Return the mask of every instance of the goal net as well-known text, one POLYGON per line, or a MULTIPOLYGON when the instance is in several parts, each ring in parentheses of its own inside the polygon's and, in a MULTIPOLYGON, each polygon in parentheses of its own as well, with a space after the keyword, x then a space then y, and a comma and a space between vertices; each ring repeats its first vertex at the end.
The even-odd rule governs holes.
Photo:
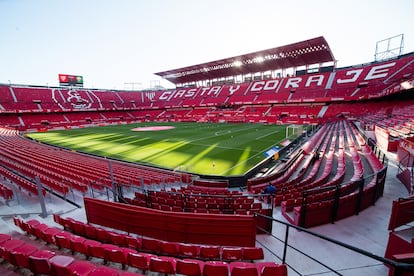
POLYGON ((293 138, 295 138, 301 134, 302 134, 303 130, 303 126, 301 125, 290 125, 286 127, 286 139, 293 138))

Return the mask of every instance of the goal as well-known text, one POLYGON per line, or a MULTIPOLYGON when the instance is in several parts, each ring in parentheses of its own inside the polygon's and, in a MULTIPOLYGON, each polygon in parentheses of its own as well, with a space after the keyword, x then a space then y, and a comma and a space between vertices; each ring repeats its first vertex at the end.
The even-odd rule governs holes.
POLYGON ((303 130, 303 126, 301 125, 290 125, 286 127, 286 139, 293 138, 295 138, 301 134, 302 134, 303 130))

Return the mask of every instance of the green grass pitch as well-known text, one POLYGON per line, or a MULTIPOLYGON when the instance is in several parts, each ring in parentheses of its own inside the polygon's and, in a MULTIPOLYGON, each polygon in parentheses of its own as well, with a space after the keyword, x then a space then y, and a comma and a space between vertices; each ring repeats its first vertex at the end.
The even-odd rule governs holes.
MULTIPOLYGON (((222 123, 218 124, 202 123, 169 123, 139 123, 124 125, 82 128, 27 134, 33 139, 71 149, 143 164, 149 164, 164 168, 189 172, 198 174, 227 176, 242 175, 266 157, 264 153, 274 146, 283 147, 279 144, 286 139, 286 126, 254 124, 234 124, 222 123), (132 129, 142 127, 156 127, 158 126, 172 126, 172 129, 153 131, 132 131, 132 129)), ((288 139, 293 140, 294 136, 288 139)))

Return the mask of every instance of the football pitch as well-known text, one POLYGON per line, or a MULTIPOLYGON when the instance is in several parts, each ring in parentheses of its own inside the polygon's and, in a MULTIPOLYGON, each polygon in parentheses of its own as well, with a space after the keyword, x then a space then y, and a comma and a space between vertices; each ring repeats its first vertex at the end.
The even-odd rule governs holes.
MULTIPOLYGON (((276 125, 248 124, 237 124, 221 123, 217 124, 203 123, 137 123, 126 125, 118 125, 98 127, 78 128, 67 130, 52 131, 28 134, 28 136, 39 141, 78 151, 144 164, 175 170, 184 171, 198 174, 227 176, 242 175, 266 158, 266 152, 275 147, 283 148, 282 143, 286 141, 286 126, 276 125)), ((287 139, 291 141, 301 133, 296 133, 287 139)))

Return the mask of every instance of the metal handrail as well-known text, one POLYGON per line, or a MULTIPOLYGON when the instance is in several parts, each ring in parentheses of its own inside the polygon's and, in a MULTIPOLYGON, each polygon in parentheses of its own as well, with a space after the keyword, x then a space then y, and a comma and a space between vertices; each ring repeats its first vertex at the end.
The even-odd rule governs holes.
POLYGON ((268 234, 284 243, 283 257, 278 257, 277 254, 263 244, 259 241, 256 241, 268 250, 272 255, 276 256, 281 259, 282 263, 287 265, 291 269, 299 274, 299 272, 292 266, 288 263, 286 259, 287 255, 287 249, 290 248, 294 250, 304 256, 314 261, 328 269, 332 272, 336 274, 341 275, 339 272, 313 257, 299 249, 289 244, 289 231, 291 227, 303 233, 305 233, 325 241, 327 241, 340 247, 345 248, 354 252, 375 260, 390 266, 394 268, 394 275, 396 276, 403 275, 403 272, 410 271, 410 272, 414 271, 414 264, 410 264, 401 262, 397 262, 393 260, 383 257, 379 256, 375 254, 362 249, 328 237, 309 230, 305 228, 288 223, 259 213, 255 213, 254 218, 261 217, 272 221, 286 226, 285 239, 281 240, 264 229, 260 229, 268 234))

